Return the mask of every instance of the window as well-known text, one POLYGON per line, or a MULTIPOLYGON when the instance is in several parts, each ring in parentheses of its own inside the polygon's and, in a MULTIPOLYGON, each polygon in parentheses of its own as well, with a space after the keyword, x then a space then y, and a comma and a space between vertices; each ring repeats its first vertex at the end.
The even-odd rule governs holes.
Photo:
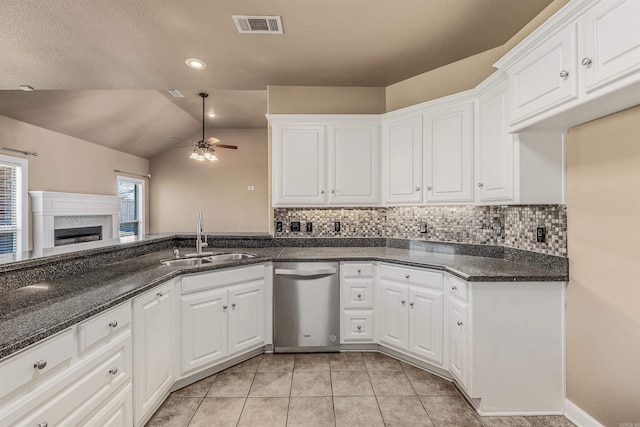
POLYGON ((122 197, 119 218, 119 233, 120 237, 144 235, 144 181, 139 179, 118 176, 117 180, 118 196, 122 197))
POLYGON ((28 162, 24 159, 0 155, 0 254, 19 253, 28 249, 27 189, 28 169, 28 162))

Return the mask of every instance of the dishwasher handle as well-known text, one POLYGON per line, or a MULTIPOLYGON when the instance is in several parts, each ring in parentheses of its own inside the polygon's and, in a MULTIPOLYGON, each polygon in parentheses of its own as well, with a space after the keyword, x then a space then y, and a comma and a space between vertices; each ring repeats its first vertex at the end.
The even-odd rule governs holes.
POLYGON ((308 269, 285 269, 275 268, 275 275, 307 276, 329 275, 338 273, 336 268, 330 268, 308 269))

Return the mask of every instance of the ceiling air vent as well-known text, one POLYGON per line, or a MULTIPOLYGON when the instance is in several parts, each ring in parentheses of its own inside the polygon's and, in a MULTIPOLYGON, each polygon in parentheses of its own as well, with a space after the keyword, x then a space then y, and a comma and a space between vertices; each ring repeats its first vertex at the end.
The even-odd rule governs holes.
POLYGON ((280 16, 240 16, 234 15, 233 18, 239 33, 260 34, 283 34, 281 18, 280 16))

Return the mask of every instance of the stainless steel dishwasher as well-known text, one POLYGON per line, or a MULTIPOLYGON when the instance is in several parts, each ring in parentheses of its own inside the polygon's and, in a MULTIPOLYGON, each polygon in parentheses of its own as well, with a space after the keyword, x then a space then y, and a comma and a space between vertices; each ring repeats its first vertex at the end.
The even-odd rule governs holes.
POLYGON ((338 351, 340 340, 339 286, 338 263, 298 262, 274 263, 273 303, 274 315, 274 352, 317 352, 338 351))

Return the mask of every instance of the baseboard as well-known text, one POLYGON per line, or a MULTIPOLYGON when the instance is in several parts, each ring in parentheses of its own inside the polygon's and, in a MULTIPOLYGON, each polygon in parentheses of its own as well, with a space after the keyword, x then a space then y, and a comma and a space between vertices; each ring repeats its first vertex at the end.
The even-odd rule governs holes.
POLYGON ((575 424, 579 427, 604 427, 604 426, 579 407, 569 400, 567 398, 565 401, 565 409, 564 413, 565 417, 575 424))

